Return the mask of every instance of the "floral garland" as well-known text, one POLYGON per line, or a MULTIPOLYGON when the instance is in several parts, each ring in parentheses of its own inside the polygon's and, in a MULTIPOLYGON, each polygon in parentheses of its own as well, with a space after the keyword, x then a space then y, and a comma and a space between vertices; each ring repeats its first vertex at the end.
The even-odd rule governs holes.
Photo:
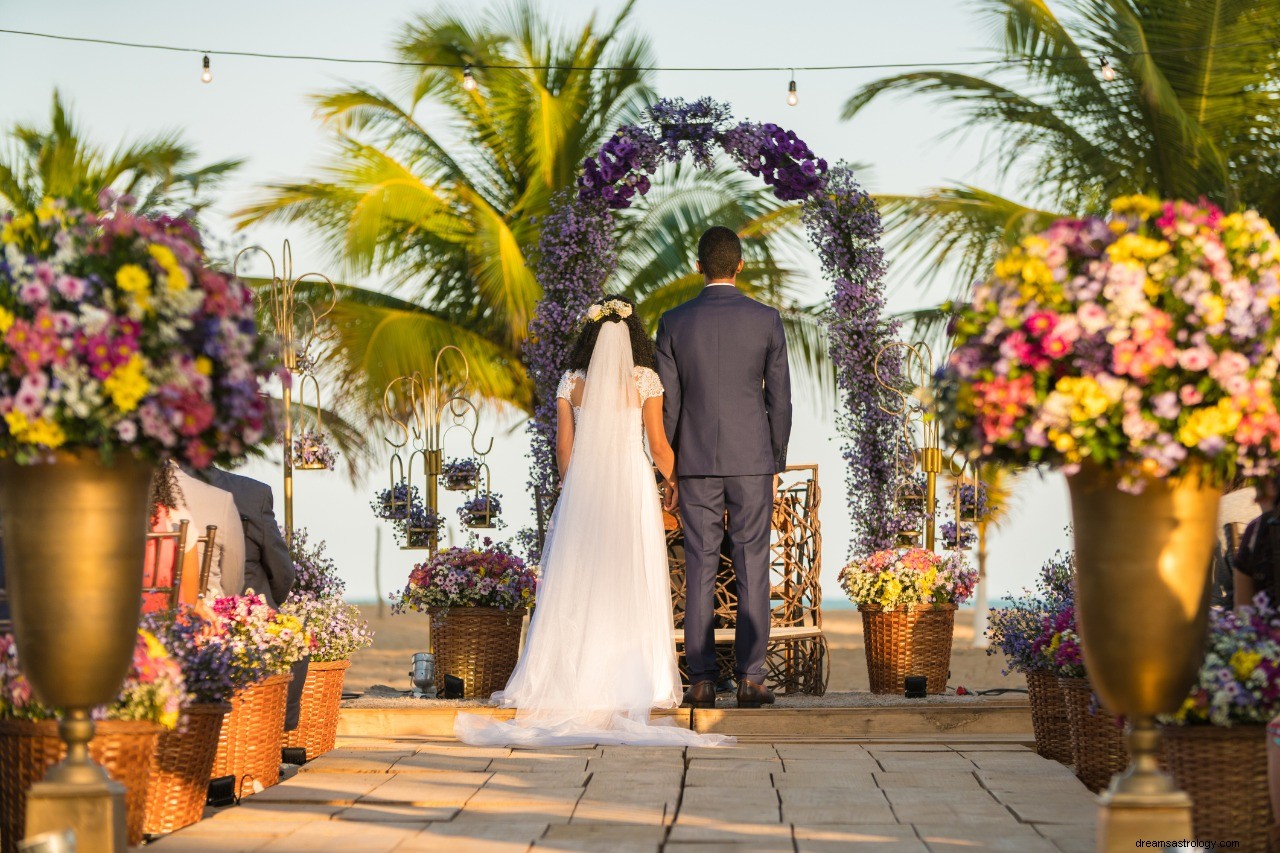
MULTIPOLYGON (((833 288, 828 318, 831 351, 844 404, 839 425, 844 436, 850 510, 861 525, 852 550, 863 555, 893 545, 893 491, 897 476, 895 461, 900 425, 879 407, 881 389, 867 367, 896 333, 897 325, 884 319, 884 257, 879 242, 882 231, 878 209, 845 165, 831 167, 792 132, 775 125, 732 121, 728 106, 706 98, 696 101, 665 99, 649 107, 643 124, 621 127, 583 167, 576 193, 562 193, 542 224, 538 276, 545 294, 538 305, 523 356, 534 385, 534 415, 531 422, 531 490, 553 494, 557 484, 554 450, 555 394, 580 319, 600 296, 616 264, 612 210, 624 209, 650 189, 650 177, 662 163, 677 163, 690 156, 699 167, 711 168, 716 150, 724 151, 743 170, 762 179, 781 201, 801 201, 803 221, 833 288)), ((897 364, 881 359, 885 369, 893 371, 897 364)))

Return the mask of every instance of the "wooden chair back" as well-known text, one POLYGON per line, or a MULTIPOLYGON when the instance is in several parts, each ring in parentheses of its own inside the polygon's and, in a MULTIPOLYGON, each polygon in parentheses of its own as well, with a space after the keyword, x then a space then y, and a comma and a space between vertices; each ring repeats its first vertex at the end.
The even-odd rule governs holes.
POLYGON ((198 594, 202 596, 207 593, 211 572, 213 557, 215 553, 217 536, 217 525, 208 525, 205 535, 197 539, 197 547, 200 551, 200 582, 198 594))
POLYGON ((144 567, 144 578, 151 578, 152 584, 143 586, 144 596, 148 593, 166 594, 168 598, 168 607, 172 609, 178 607, 189 526, 189 521, 184 519, 180 523, 177 530, 163 532, 148 532, 146 536, 147 542, 155 544, 148 551, 147 563, 144 567), (163 576, 161 571, 166 557, 165 550, 162 545, 171 541, 174 545, 170 558, 172 562, 168 584, 157 583, 163 576))

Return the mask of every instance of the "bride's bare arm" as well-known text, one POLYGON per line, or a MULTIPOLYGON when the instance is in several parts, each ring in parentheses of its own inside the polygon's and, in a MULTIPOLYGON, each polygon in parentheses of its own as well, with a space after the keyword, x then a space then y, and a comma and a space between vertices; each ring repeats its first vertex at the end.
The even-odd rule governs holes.
POLYGON ((574 440, 574 420, 570 401, 560 397, 557 401, 557 418, 556 451, 557 463, 561 482, 564 479, 571 457, 574 440))
POLYGON ((643 419, 650 452, 653 461, 665 478, 670 482, 674 480, 675 470, 675 459, 673 450, 668 440, 663 419, 663 397, 659 395, 645 400, 643 404, 643 419))

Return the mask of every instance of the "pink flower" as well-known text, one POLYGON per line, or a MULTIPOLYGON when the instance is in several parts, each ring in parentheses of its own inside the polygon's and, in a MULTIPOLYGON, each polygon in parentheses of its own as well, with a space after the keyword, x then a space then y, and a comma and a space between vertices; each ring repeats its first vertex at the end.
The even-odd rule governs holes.
POLYGON ((1203 395, 1194 385, 1183 385, 1179 391, 1179 399, 1183 406, 1194 406, 1199 404, 1203 399, 1203 395))
POLYGON ((1178 363, 1184 369, 1190 371, 1204 371, 1213 363, 1215 357, 1213 351, 1203 345, 1189 349, 1180 351, 1178 355, 1178 363))
POLYGON ((185 451, 185 455, 189 463, 198 470, 202 470, 209 467, 213 461, 213 454, 209 447, 199 440, 193 440, 186 445, 185 451))
POLYGON ((25 304, 30 306, 41 305, 48 301, 48 289, 46 285, 38 281, 29 281, 22 284, 18 290, 18 299, 25 304))
POLYGON ((65 300, 73 302, 78 302, 83 299, 87 292, 87 285, 83 280, 70 276, 63 275, 57 279, 54 286, 57 291, 65 300))
POLYGON ((1105 308, 1095 302, 1089 302, 1080 306, 1076 314, 1079 325, 1087 334, 1095 334, 1110 325, 1105 308))
POLYGON ((1209 370, 1210 375, 1216 380, 1224 384, 1228 378, 1246 373, 1250 365, 1249 359, 1241 353, 1233 351, 1229 351, 1221 354, 1209 370))

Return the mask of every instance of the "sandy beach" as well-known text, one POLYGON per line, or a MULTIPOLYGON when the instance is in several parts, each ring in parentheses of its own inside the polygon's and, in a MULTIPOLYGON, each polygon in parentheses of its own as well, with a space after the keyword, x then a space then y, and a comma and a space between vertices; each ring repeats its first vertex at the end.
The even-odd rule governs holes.
MULTIPOLYGON (((405 690, 409 688, 408 674, 413 653, 428 650, 428 616, 416 613, 392 616, 388 606, 379 618, 377 604, 367 604, 360 607, 376 633, 374 645, 356 655, 346 677, 345 690, 350 693, 362 693, 375 684, 405 690)), ((869 688, 860 615, 856 610, 833 610, 824 611, 823 624, 832 657, 831 675, 827 692, 865 691, 869 688)), ((1019 675, 1002 676, 1003 657, 997 654, 988 656, 984 650, 973 648, 973 611, 957 611, 949 688, 962 686, 971 691, 1005 688, 1025 688, 1025 679, 1019 675)))

